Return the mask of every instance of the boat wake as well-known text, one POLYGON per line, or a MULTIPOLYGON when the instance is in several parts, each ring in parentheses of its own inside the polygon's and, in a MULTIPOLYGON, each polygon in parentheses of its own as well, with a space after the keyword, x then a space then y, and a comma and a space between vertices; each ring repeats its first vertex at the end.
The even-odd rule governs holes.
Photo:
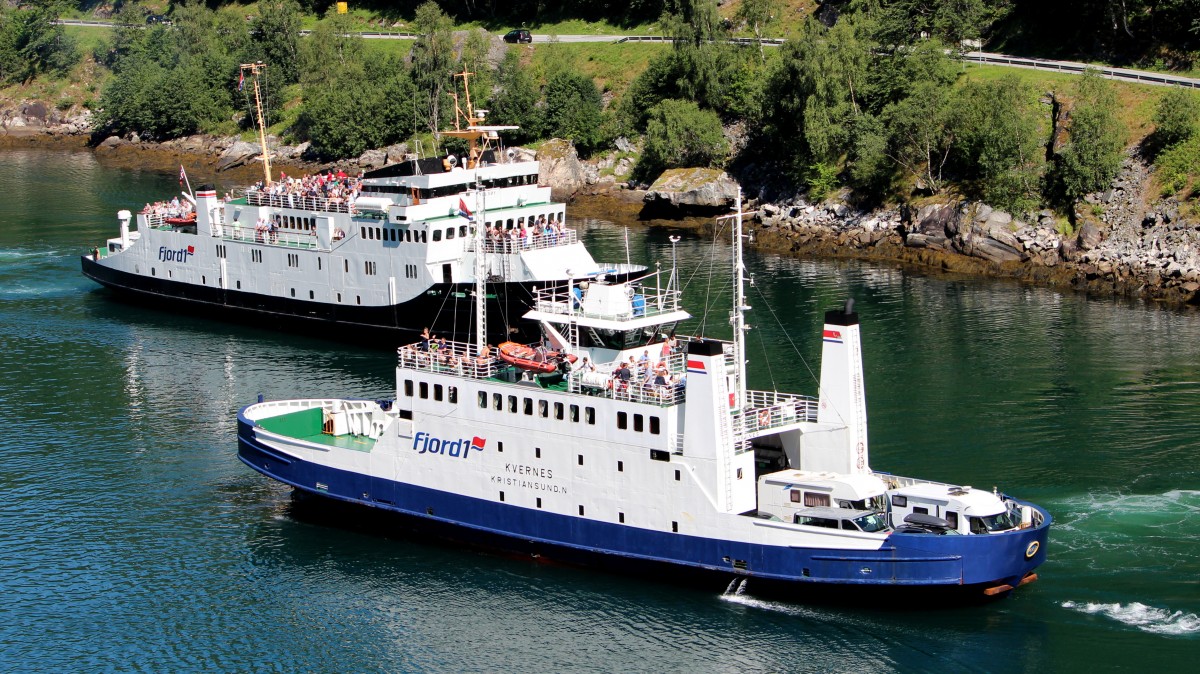
POLYGON ((719 599, 723 601, 747 607, 795 616, 813 617, 813 611, 804 607, 778 602, 768 601, 756 598, 746 593, 747 579, 743 578, 734 578, 719 599))
POLYGON ((1093 493, 1071 498, 1052 506, 1056 519, 1054 546, 1063 550, 1068 558, 1075 558, 1097 571, 1120 569, 1140 569, 1148 562, 1158 569, 1165 564, 1170 568, 1192 567, 1196 562, 1196 545, 1192 542, 1200 539, 1200 490, 1171 490, 1161 494, 1127 494, 1093 493))
POLYGON ((1102 615, 1116 621, 1151 633, 1178 636, 1200 633, 1200 617, 1195 614, 1153 607, 1137 602, 1125 604, 1117 603, 1098 603, 1066 601, 1061 607, 1092 615, 1102 615))

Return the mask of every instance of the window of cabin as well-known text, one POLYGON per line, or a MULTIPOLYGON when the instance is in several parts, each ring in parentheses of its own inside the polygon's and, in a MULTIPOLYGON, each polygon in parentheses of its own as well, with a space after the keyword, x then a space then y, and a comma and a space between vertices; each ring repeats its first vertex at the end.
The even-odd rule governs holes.
POLYGON ((618 429, 624 430, 628 428, 628 414, 623 411, 617 413, 617 425, 618 429))
POLYGON ((804 492, 804 505, 807 507, 829 507, 831 504, 830 494, 811 492, 804 492))

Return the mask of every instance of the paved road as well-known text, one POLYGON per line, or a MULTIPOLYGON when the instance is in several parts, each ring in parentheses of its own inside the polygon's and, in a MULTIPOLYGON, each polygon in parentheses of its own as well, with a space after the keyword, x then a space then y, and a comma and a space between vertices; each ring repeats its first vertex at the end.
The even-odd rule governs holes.
MULTIPOLYGON (((1083 63, 1013 56, 995 53, 972 51, 962 55, 965 61, 994 65, 1078 74, 1090 67, 1096 69, 1104 77, 1116 80, 1166 86, 1178 86, 1200 89, 1200 79, 1191 78, 1156 72, 1103 66, 1096 66, 1083 63)), ((670 38, 658 36, 566 35, 533 34, 534 44, 561 43, 588 43, 671 42, 670 38)), ((417 38, 417 34, 403 32, 379 31, 355 33, 366 39, 384 39, 411 40, 417 38)), ((109 22, 63 19, 56 22, 62 25, 111 28, 115 25, 109 22)), ((783 44, 783 39, 764 40, 764 45, 773 47, 783 44)), ((737 43, 754 44, 751 39, 734 39, 737 43)), ((301 31, 301 35, 306 35, 311 31, 301 31)))

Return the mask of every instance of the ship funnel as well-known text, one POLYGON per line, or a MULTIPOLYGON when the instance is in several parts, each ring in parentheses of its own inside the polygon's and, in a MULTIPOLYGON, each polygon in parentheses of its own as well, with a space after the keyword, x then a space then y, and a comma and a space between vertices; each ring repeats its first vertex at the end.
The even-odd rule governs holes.
POLYGON ((122 209, 118 212, 119 230, 122 250, 127 249, 129 245, 130 222, 132 218, 131 211, 122 209))
POLYGON ((848 474, 870 473, 868 447, 866 406, 862 366, 859 321, 852 299, 847 301, 842 309, 827 312, 824 320, 818 423, 829 427, 829 432, 816 434, 804 450, 801 469, 827 471, 848 474))
POLYGON ((211 185, 202 185, 196 193, 196 200, 195 204, 197 219, 197 234, 201 236, 221 236, 222 232, 223 209, 215 188, 211 185))

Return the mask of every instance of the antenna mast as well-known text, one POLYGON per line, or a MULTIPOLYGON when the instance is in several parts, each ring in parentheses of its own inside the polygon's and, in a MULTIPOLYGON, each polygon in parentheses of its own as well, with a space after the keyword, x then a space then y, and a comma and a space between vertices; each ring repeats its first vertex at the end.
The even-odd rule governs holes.
POLYGON ((735 277, 733 309, 730 315, 730 322, 733 328, 734 359, 736 368, 736 393, 738 406, 744 406, 746 386, 745 333, 751 328, 745 322, 745 312, 752 308, 746 304, 744 285, 746 278, 743 257, 743 215, 749 214, 742 211, 742 192, 739 185, 736 198, 734 214, 719 217, 718 221, 732 218, 734 222, 733 235, 733 273, 735 277))
MULTIPOLYGON (((264 187, 272 185, 270 158, 266 140, 265 123, 259 80, 260 73, 265 71, 266 65, 261 61, 251 64, 241 64, 242 81, 248 71, 252 77, 261 149, 261 153, 265 178, 264 187)), ((238 86, 241 88, 241 81, 238 86)))
POLYGON ((486 315, 486 289, 485 278, 487 269, 485 248, 486 240, 484 229, 480 224, 486 222, 482 183, 476 175, 476 211, 472 223, 475 235, 475 290, 476 300, 475 304, 476 340, 477 353, 481 355, 487 344, 486 315))

